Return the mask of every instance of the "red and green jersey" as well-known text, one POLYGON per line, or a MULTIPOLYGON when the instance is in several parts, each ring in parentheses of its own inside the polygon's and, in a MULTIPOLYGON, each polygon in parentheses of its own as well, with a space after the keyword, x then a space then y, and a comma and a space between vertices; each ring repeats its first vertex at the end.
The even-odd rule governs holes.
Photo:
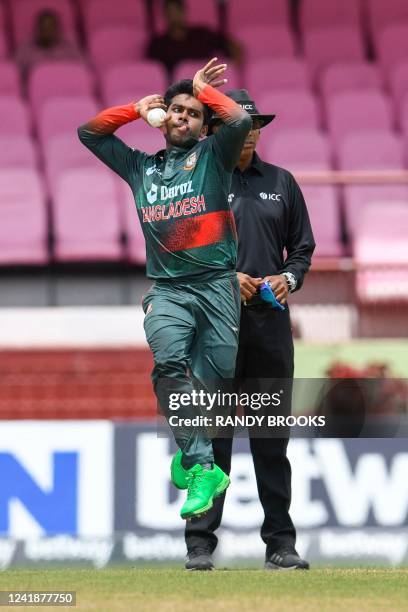
POLYGON ((229 98, 207 85, 198 98, 217 112, 223 118, 224 124, 216 134, 201 141, 193 141, 190 148, 172 147, 152 155, 131 148, 113 134, 116 129, 128 122, 139 118, 133 104, 107 109, 78 129, 79 138, 96 156, 128 182, 132 190, 146 243, 147 277, 154 279, 183 278, 212 275, 235 269, 237 253, 237 240, 234 220, 228 200, 233 169, 236 165, 246 136, 251 127, 251 120, 248 114, 229 98))

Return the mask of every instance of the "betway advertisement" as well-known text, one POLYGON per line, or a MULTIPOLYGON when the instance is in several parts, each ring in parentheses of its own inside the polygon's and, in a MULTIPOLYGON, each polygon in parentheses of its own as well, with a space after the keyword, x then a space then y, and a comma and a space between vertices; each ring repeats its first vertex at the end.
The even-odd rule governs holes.
MULTIPOLYGON (((0 422, 0 568, 21 564, 47 564, 88 563, 100 568, 111 562, 139 563, 183 559, 185 552, 182 523, 178 512, 186 492, 176 490, 169 481, 169 464, 176 447, 167 437, 158 437, 154 425, 118 424, 102 421, 0 422)), ((406 439, 296 439, 289 443, 289 454, 292 466, 292 517, 298 530, 298 549, 313 562, 326 563, 381 563, 395 565, 408 563, 408 447, 406 439)), ((232 483, 227 494, 222 526, 219 531, 218 556, 224 562, 262 561, 264 546, 258 534, 263 515, 258 498, 252 460, 247 440, 240 438, 235 441, 231 475, 232 483)))

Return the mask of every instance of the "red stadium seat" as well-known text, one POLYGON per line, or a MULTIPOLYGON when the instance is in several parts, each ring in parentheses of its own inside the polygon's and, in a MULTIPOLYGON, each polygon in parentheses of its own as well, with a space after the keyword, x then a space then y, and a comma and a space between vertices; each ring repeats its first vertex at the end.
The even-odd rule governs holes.
POLYGON ((0 134, 4 135, 8 134, 17 135, 28 135, 31 128, 31 124, 27 107, 26 105, 19 96, 7 95, 9 96, 0 96, 0 134))
POLYGON ((53 205, 54 233, 55 237, 55 256, 58 261, 72 261, 87 260, 114 261, 122 258, 122 248, 120 242, 121 228, 115 178, 98 169, 82 168, 66 170, 59 180, 56 189, 53 205))
POLYGON ((359 133, 349 134, 340 142, 337 150, 339 170, 391 170, 404 169, 404 149, 402 139, 397 135, 386 130, 374 129, 372 131, 359 133))
POLYGON ((315 257, 337 257, 342 255, 342 246, 340 238, 340 213, 338 199, 338 192, 335 187, 327 186, 301 185, 302 191, 306 201, 316 244, 316 248, 314 254, 315 257))
POLYGON ((101 85, 103 97, 106 103, 111 104, 113 99, 117 100, 123 94, 122 101, 117 103, 125 104, 132 100, 136 100, 142 91, 144 96, 155 93, 164 93, 167 85, 167 79, 165 71, 160 63, 148 60, 144 60, 139 62, 131 62, 118 65, 111 68, 101 74, 101 85))
POLYGON ((247 61, 254 60, 258 58, 284 58, 293 57, 296 53, 294 36, 287 26, 281 25, 272 26, 267 24, 260 24, 256 25, 242 25, 236 33, 237 40, 242 44, 245 56, 247 61))
POLYGON ((45 147, 50 140, 57 135, 62 134, 76 134, 77 128, 88 120, 96 115, 98 111, 98 106, 93 98, 87 96, 79 97, 72 98, 68 97, 54 98, 44 104, 40 113, 39 112, 37 127, 41 143, 45 147))
POLYGON ((0 134, 0 169, 11 168, 13 167, 21 169, 22 168, 35 169, 37 165, 37 151, 32 140, 28 135, 22 134, 12 134, 6 135, 0 134))
POLYGON ((32 169, 10 169, 0 170, 0 264, 44 264, 48 261, 47 238, 47 216, 44 192, 41 180, 36 170, 32 169))
POLYGON ((48 9, 57 13, 61 19, 63 37, 73 42, 77 42, 77 37, 71 1, 67 0, 13 0, 10 2, 14 42, 17 44, 28 42, 32 40, 36 16, 43 10, 48 9))
POLYGON ((298 128, 307 128, 318 129, 320 124, 320 118, 317 100, 309 90, 285 90, 268 93, 261 96, 257 101, 257 105, 264 112, 273 113, 277 115, 273 123, 273 128, 275 132, 283 130, 298 128))
MULTIPOLYGON (((326 135, 319 131, 314 129, 298 129, 274 134, 270 131, 271 137, 263 140, 261 136, 260 144, 264 143, 262 148, 265 160, 271 163, 282 167, 292 172, 301 171, 327 171, 332 169, 331 159, 330 142, 326 135)), ((273 123, 271 129, 273 129, 273 123)))
POLYGON ((17 96, 21 95, 21 90, 20 79, 16 64, 10 61, 0 61, 0 95, 10 95, 17 96))
MULTIPOLYGON (((309 69, 305 61, 300 59, 292 58, 283 58, 279 59, 261 59, 247 63, 245 74, 245 85, 248 89, 251 95, 256 99, 265 93, 277 90, 299 89, 304 90, 311 88, 311 81, 309 69)), ((261 110, 267 112, 265 108, 261 110)))
POLYGON ((133 26, 117 25, 106 26, 98 30, 90 31, 88 44, 91 58, 93 64, 99 73, 105 70, 111 66, 139 60, 143 58, 146 44, 146 38, 145 29, 138 30, 133 26))
POLYGON ((408 259, 408 243, 406 238, 408 234, 408 204, 406 200, 392 203, 386 200, 363 210, 355 242, 355 260, 357 267, 356 286, 358 298, 362 301, 368 303, 373 302, 408 301, 408 271, 406 263, 408 259))
POLYGON ((328 126, 335 143, 339 143, 344 136, 351 132, 357 132, 368 131, 372 129, 378 129, 391 130, 393 125, 393 120, 390 102, 386 95, 378 91, 351 91, 337 94, 330 97, 327 102, 327 114, 328 126))
POLYGON ((348 26, 333 26, 329 28, 318 28, 304 32, 304 44, 306 57, 313 72, 317 77, 325 69, 332 64, 341 61, 362 61, 365 55, 362 37, 360 30, 356 27, 348 26))
POLYGON ((92 96, 94 92, 94 83, 93 76, 89 69, 86 65, 79 62, 62 62, 56 62, 44 63, 34 68, 31 73, 29 81, 29 96, 33 109, 35 115, 38 115, 44 103, 52 98, 66 96, 92 96))
POLYGON ((322 27, 326 27, 330 28, 333 24, 359 27, 361 16, 361 3, 357 0, 350 1, 346 0, 303 0, 300 4, 300 21, 301 29, 305 30, 322 27))

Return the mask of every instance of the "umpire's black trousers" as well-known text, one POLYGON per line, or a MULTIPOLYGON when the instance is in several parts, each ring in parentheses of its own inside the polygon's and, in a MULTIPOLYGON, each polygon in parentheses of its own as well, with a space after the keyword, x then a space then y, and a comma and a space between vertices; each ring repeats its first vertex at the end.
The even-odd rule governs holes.
MULTIPOLYGON (((236 377, 242 391, 259 391, 259 384, 265 390, 266 379, 275 380, 273 387, 276 391, 276 379, 285 379, 290 388, 294 369, 293 342, 288 309, 278 311, 266 306, 242 307, 239 343, 236 370, 236 377)), ((250 446, 253 459, 259 496, 265 516, 261 529, 261 537, 268 547, 268 553, 286 545, 295 545, 296 533, 289 512, 291 497, 291 467, 286 455, 288 439, 268 437, 257 437, 250 432, 250 446)), ((213 552, 218 542, 215 532, 221 522, 225 494, 214 500, 214 507, 201 518, 186 523, 185 537, 188 551, 201 547, 213 552)), ((214 461, 226 474, 230 472, 231 463, 232 437, 213 439, 214 461)), ((282 414, 282 410, 276 409, 276 414, 282 414)), ((286 409, 291 409, 287 404, 286 409)))

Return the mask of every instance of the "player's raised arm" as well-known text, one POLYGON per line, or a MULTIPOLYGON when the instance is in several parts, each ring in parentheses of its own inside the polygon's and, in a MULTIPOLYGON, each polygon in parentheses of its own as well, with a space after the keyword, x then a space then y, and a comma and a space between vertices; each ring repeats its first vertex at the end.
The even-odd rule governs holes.
POLYGON ((237 163, 246 137, 252 126, 252 120, 248 113, 232 100, 216 89, 228 81, 223 77, 227 64, 217 64, 217 58, 213 58, 200 70, 195 75, 193 81, 194 95, 202 102, 210 107, 224 122, 224 129, 220 130, 214 138, 215 147, 219 154, 225 169, 232 172, 237 163))
POLYGON ((124 180, 129 181, 130 176, 137 168, 139 162, 140 152, 131 148, 114 135, 115 131, 122 126, 141 117, 147 121, 147 112, 153 108, 161 108, 165 109, 164 100, 159 94, 155 94, 122 106, 117 106, 106 109, 83 125, 78 128, 78 135, 81 142, 102 161, 121 176, 124 180))

